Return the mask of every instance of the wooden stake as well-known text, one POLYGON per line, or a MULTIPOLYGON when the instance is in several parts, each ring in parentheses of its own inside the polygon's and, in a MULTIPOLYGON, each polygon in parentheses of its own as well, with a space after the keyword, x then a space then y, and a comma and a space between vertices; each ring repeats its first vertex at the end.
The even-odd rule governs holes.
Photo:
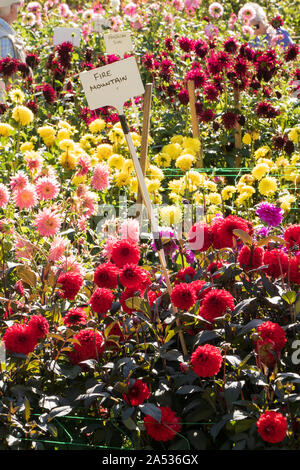
MULTIPOLYGON (((157 240, 158 244, 158 252, 162 269, 165 279, 169 296, 171 293, 172 289, 168 273, 164 250, 160 244, 159 231, 155 213, 153 209, 148 191, 144 178, 139 160, 131 136, 127 122, 124 114, 119 114, 119 119, 123 130, 130 154, 132 158, 137 177, 142 195, 143 200, 146 207, 151 229, 154 240, 157 240)), ((187 349, 181 329, 178 333, 184 355, 187 355, 187 349)), ((179 328, 180 326, 180 320, 177 315, 177 310, 173 305, 173 309, 176 319, 176 323, 179 328)))
MULTIPOLYGON (((241 166, 241 156, 240 151, 242 148, 242 134, 241 127, 238 123, 236 126, 234 139, 235 137, 235 149, 236 149, 238 153, 236 157, 236 166, 237 168, 241 166)), ((234 88, 234 107, 237 111, 241 109, 240 98, 240 93, 238 88, 234 88)))
MULTIPOLYGON (((148 146, 150 127, 151 102, 152 100, 152 90, 153 86, 152 83, 148 83, 145 87, 144 101, 143 112, 143 120, 141 140, 140 159, 140 164, 143 175, 145 177, 148 164, 148 146)), ((142 192, 139 184, 137 198, 137 205, 142 205, 142 192)))
POLYGON ((187 86, 188 87, 189 103, 191 116, 192 128, 193 138, 199 139, 200 143, 200 151, 198 155, 197 156, 197 160, 196 165, 199 169, 203 167, 203 151, 200 133, 198 119, 196 111, 196 105, 195 90, 194 81, 190 80, 189 79, 187 86))

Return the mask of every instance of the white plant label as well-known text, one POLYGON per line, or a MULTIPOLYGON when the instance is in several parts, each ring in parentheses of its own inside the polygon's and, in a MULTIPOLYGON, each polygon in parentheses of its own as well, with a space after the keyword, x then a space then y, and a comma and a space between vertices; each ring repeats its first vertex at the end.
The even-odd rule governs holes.
POLYGON ((103 30, 103 27, 105 27, 109 28, 111 25, 110 20, 99 15, 95 15, 93 19, 93 30, 99 34, 102 34, 103 30))
POLYGON ((78 47, 80 46, 81 36, 81 30, 78 28, 72 28, 56 27, 58 28, 54 28, 53 43, 55 46, 63 43, 64 42, 69 42, 73 44, 73 46, 78 47))
POLYGON ((142 95, 145 92, 136 61, 135 57, 130 57, 89 71, 81 72, 79 75, 88 104, 91 110, 106 106, 111 106, 117 109, 120 115, 123 113, 123 106, 126 101, 134 97, 142 95))
POLYGON ((133 45, 130 31, 124 31, 122 32, 112 32, 104 34, 104 40, 107 54, 115 54, 121 56, 132 51, 133 49, 133 45))

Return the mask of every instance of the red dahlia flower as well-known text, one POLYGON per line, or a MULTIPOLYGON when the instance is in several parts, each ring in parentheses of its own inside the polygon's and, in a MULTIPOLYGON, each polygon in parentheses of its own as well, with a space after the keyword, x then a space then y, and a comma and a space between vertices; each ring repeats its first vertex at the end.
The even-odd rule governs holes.
POLYGON ((137 379, 136 379, 133 384, 129 389, 128 393, 123 395, 124 400, 130 405, 133 406, 137 406, 141 404, 150 397, 150 392, 148 387, 146 383, 141 380, 137 379))
POLYGON ((193 289, 196 295, 196 298, 199 299, 203 299, 206 294, 211 290, 211 287, 206 287, 204 290, 203 288, 207 283, 206 281, 202 280, 191 281, 190 285, 193 289))
POLYGON ((112 289, 116 288, 118 285, 118 279, 117 277, 119 273, 119 270, 115 264, 111 263, 104 263, 106 264, 99 265, 96 269, 94 275, 94 280, 95 284, 99 287, 103 287, 107 288, 112 289))
POLYGON ((205 295, 202 301, 201 310, 200 314, 202 317, 210 322, 213 322, 215 318, 222 317, 226 312, 228 308, 232 312, 234 309, 234 299, 232 295, 227 291, 223 289, 212 289, 205 295))
POLYGON ((32 328, 25 324, 18 324, 16 323, 6 329, 3 338, 6 350, 14 353, 27 355, 33 351, 37 343, 36 330, 32 328))
POLYGON ((168 406, 158 408, 161 410, 161 421, 159 422, 149 415, 146 415, 144 419, 144 423, 147 434, 155 440, 165 442, 171 440, 180 432, 181 428, 180 419, 175 412, 171 410, 168 406))
POLYGON ((188 233, 188 241, 190 248, 194 251, 198 251, 202 252, 207 251, 210 246, 212 245, 213 241, 213 236, 212 229, 209 225, 204 223, 199 222, 194 224, 191 228, 188 233))
POLYGON ((289 269, 289 278, 291 282, 299 285, 300 283, 300 254, 297 254, 297 255, 290 258, 289 269))
POLYGON ((206 344, 202 346, 198 346, 191 356, 191 362, 193 371, 200 377, 211 377, 217 374, 222 366, 223 358, 221 352, 214 345, 206 344))
POLYGON ((238 257, 238 262, 242 268, 246 271, 254 269, 256 269, 261 266, 262 266, 263 262, 263 258, 264 252, 263 248, 252 245, 251 249, 248 245, 244 245, 240 251, 238 257))
POLYGON ((106 314, 111 308, 114 300, 114 296, 113 292, 109 289, 105 288, 97 288, 91 297, 89 303, 92 307, 93 311, 99 314, 106 314))
POLYGON ((64 324, 68 327, 71 327, 75 325, 85 324, 86 322, 86 314, 83 308, 74 308, 69 310, 63 319, 64 324))
POLYGON ((83 279, 81 275, 80 274, 69 271, 59 275, 57 283, 61 285, 61 294, 63 298, 71 300, 74 300, 75 297, 80 290, 83 284, 83 279))
POLYGON ((237 216, 230 215, 223 219, 218 219, 212 226, 213 240, 213 244, 216 249, 229 248, 233 248, 233 238, 237 237, 233 234, 233 230, 239 229, 249 233, 250 229, 247 221, 237 216))
POLYGON ((300 248, 300 224, 295 224, 288 227, 287 227, 284 233, 284 239, 287 243, 286 247, 289 249, 294 247, 299 250, 300 248))
POLYGON ((279 249, 275 249, 264 252, 263 260, 263 264, 269 266, 266 268, 264 270, 270 277, 275 278, 286 275, 288 271, 289 260, 288 255, 279 249))
POLYGON ((272 443, 278 443, 282 441, 285 437, 288 429, 288 424, 287 420, 281 413, 273 411, 265 411, 260 417, 257 422, 257 428, 258 432, 264 441, 272 443))
POLYGON ((188 310, 195 304, 196 300, 196 295, 194 290, 191 285, 191 284, 184 283, 180 283, 174 287, 171 293, 171 301, 175 307, 179 308, 181 310, 188 310))
POLYGON ((111 257, 111 261, 117 266, 122 269, 125 264, 138 264, 140 257, 140 252, 139 247, 135 243, 130 241, 126 239, 121 240, 116 242, 112 248, 111 257))
POLYGON ((213 261, 215 262, 211 262, 207 267, 207 273, 208 275, 213 277, 217 279, 221 277, 221 274, 214 274, 225 265, 220 261, 213 261))
POLYGON ((82 330, 73 337, 77 340, 73 344, 73 351, 69 352, 69 356, 70 360, 73 364, 78 364, 83 361, 90 359, 97 359, 103 353, 104 349, 104 340, 102 334, 96 331, 90 329, 82 330))
POLYGON ((30 319, 27 325, 31 328, 33 333, 35 334, 36 340, 37 340, 44 337, 48 335, 49 329, 49 324, 46 318, 41 315, 35 315, 30 318, 30 319))
POLYGON ((267 321, 260 325, 256 330, 260 337, 258 340, 254 339, 255 348, 261 362, 269 367, 274 367, 276 363, 278 358, 280 357, 281 351, 287 341, 285 333, 281 326, 276 323, 270 322, 272 321, 267 321))
POLYGON ((271 19, 270 23, 273 28, 276 29, 281 28, 279 27, 283 26, 284 22, 281 16, 280 17, 279 15, 271 19))
POLYGON ((195 269, 190 266, 189 267, 183 268, 177 272, 176 276, 175 283, 176 284, 180 282, 187 282, 187 283, 192 281, 194 276, 196 275, 196 273, 195 269))
POLYGON ((123 266, 122 270, 120 272, 119 278, 122 285, 125 287, 138 289, 140 285, 143 281, 145 276, 144 271, 141 267, 133 263, 131 263, 123 266))

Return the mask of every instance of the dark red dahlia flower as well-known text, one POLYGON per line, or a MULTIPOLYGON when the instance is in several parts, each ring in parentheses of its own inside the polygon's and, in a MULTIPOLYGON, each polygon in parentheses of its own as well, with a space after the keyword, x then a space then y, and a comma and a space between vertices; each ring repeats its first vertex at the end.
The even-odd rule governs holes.
POLYGON ((69 271, 59 275, 57 283, 62 287, 60 287, 61 291, 61 296, 65 299, 73 300, 80 290, 83 284, 83 279, 81 275, 80 274, 69 271))
POLYGON ((209 48, 205 41, 201 39, 194 41, 194 51, 197 56, 201 58, 204 58, 207 54, 209 50, 209 48))
POLYGON ((194 42, 193 40, 186 37, 180 37, 178 40, 179 47, 185 52, 187 53, 191 52, 194 48, 194 42))
POLYGON ((146 383, 141 380, 137 379, 136 379, 131 387, 129 388, 128 393, 122 395, 124 399, 129 405, 133 406, 137 406, 141 404, 150 397, 150 392, 148 387, 146 383))
POLYGON ((175 285, 171 293, 171 301, 175 307, 179 308, 181 310, 188 310, 195 304, 196 300, 196 295, 194 290, 191 286, 191 284, 184 283, 180 283, 180 284, 175 285))
POLYGON ((238 48, 238 45, 235 38, 228 38, 228 39, 224 41, 224 49, 227 53, 231 53, 232 54, 236 52, 238 48))
POLYGON ((282 441, 286 436, 288 428, 288 424, 287 420, 281 413, 273 411, 266 411, 262 414, 261 414, 257 422, 257 430, 260 435, 264 441, 272 443, 278 443, 282 441))
POLYGON ((0 59, 0 74, 4 76, 6 78, 11 76, 17 73, 18 69, 19 61, 16 59, 8 57, 3 57, 5 58, 0 59))
POLYGON ((229 130, 235 128, 238 123, 238 114, 234 112, 229 111, 224 113, 223 114, 221 118, 224 126, 224 127, 229 130))
POLYGON ((286 52, 285 51, 284 57, 286 61, 291 61, 296 59, 299 53, 299 47, 297 43, 290 45, 286 52))
POLYGON ((270 20, 270 23, 273 28, 276 29, 281 28, 279 27, 283 26, 284 22, 282 17, 278 15, 276 16, 270 20))
POLYGON ((217 87, 213 85, 207 85, 204 90, 204 94, 207 99, 211 101, 216 101, 219 95, 219 91, 217 87))
POLYGON ((32 53, 27 53, 26 58, 26 62, 28 66, 32 69, 35 69, 39 63, 40 61, 39 57, 36 54, 32 53))
POLYGON ((73 44, 67 41, 62 43, 55 47, 58 54, 59 60, 60 65, 65 69, 69 69, 71 66, 72 57, 73 51, 73 44))
POLYGON ((161 410, 161 418, 160 422, 156 420, 150 415, 146 415, 144 419, 144 423, 147 434, 155 440, 158 441, 165 442, 171 440, 179 433, 181 429, 180 418, 176 414, 170 407, 167 406, 158 408, 161 410))
POLYGON ((110 289, 104 288, 97 288, 91 297, 89 303, 91 306, 94 312, 98 314, 106 314, 111 308, 115 297, 113 293, 110 289))
POLYGON ((45 83, 41 88, 43 95, 47 103, 51 104, 55 102, 57 98, 57 96, 56 92, 49 83, 45 83))
POLYGON ((198 346, 191 356, 191 363, 193 371, 200 377, 211 377, 219 373, 223 360, 222 354, 218 348, 210 344, 206 344, 202 346, 198 346))
POLYGON ((199 120, 202 122, 207 123, 211 121, 215 118, 215 114, 213 110, 211 109, 204 109, 199 112, 198 114, 199 120))
POLYGON ((186 89, 181 89, 178 93, 178 98, 181 104, 186 105, 189 103, 189 97, 188 90, 186 89))

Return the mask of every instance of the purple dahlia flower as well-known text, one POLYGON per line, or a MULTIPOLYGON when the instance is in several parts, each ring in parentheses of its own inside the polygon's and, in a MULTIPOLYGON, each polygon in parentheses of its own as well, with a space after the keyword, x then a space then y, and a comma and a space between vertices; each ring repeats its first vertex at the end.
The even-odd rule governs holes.
POLYGON ((259 205, 256 212, 259 218, 269 226, 274 226, 272 227, 278 226, 282 222, 283 216, 284 211, 280 208, 267 202, 263 202, 259 204, 259 205))

